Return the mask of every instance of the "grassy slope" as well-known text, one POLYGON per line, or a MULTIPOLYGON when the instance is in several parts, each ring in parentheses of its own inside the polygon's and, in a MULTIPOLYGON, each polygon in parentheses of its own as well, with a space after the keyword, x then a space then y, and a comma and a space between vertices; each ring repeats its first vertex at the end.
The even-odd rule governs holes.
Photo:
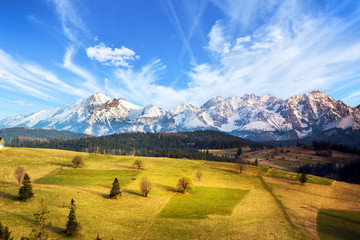
MULTIPOLYGON (((248 166, 243 174, 237 174, 233 164, 225 163, 158 158, 141 158, 145 163, 145 169, 139 173, 134 181, 127 181, 121 200, 111 200, 106 198, 110 190, 113 179, 109 179, 108 187, 103 183, 107 181, 108 171, 127 179, 132 176, 130 167, 136 157, 93 155, 80 153, 85 159, 85 165, 79 172, 89 171, 97 174, 95 179, 91 180, 87 186, 61 180, 61 185, 35 183, 50 177, 58 172, 60 167, 66 173, 79 171, 68 166, 72 158, 79 153, 58 150, 36 149, 8 149, 0 151, 0 171, 9 175, 0 182, 0 220, 12 230, 16 239, 30 232, 30 226, 34 225, 33 215, 38 209, 40 200, 44 199, 50 211, 50 219, 53 225, 49 230, 51 236, 60 239, 66 239, 61 233, 65 226, 69 209, 62 207, 64 201, 68 204, 73 197, 78 207, 77 216, 83 227, 82 236, 77 239, 95 239, 98 232, 103 239, 175 239, 302 239, 318 239, 316 228, 317 211, 322 208, 354 211, 360 209, 360 186, 336 182, 331 185, 308 184, 304 187, 290 180, 273 178, 265 174, 263 178, 267 187, 258 178, 266 172, 265 168, 248 166), (203 180, 195 183, 201 197, 206 197, 200 190, 224 188, 233 190, 230 195, 237 191, 248 190, 246 196, 232 209, 226 209, 226 215, 211 214, 202 219, 159 218, 159 213, 177 198, 189 197, 193 194, 179 195, 174 191, 178 177, 191 176, 197 168, 202 168, 203 180), (17 201, 17 187, 12 174, 16 167, 21 165, 25 167, 33 182, 36 195, 34 199, 25 203, 17 201), (146 175, 155 185, 148 199, 139 196, 139 179, 146 175), (295 227, 291 225, 285 215, 284 210, 295 227)), ((212 201, 208 199, 206 204, 210 206, 212 201)))
POLYGON ((321 209, 318 214, 317 220, 318 230, 320 234, 321 239, 360 239, 360 212, 355 212, 357 213, 346 211, 342 211, 325 209, 321 209))
POLYGON ((300 165, 304 165, 308 163, 311 165, 315 165, 320 162, 321 163, 326 163, 334 161, 340 163, 353 161, 360 157, 357 155, 344 153, 336 151, 333 151, 333 157, 316 156, 315 151, 313 151, 311 146, 309 146, 305 149, 301 147, 279 147, 272 149, 260 150, 252 152, 246 151, 243 150, 245 157, 252 161, 258 159, 260 165, 272 167, 289 171, 296 171, 300 165), (276 149, 278 150, 278 154, 271 158, 271 155, 274 155, 276 149), (283 153, 280 151, 283 150, 283 153))

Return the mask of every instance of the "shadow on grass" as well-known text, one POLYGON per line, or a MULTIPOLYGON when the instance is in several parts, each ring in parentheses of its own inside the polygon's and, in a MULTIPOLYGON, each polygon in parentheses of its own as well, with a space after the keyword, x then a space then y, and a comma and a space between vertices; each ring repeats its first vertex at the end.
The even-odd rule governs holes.
POLYGON ((47 163, 58 166, 63 167, 71 167, 74 165, 70 164, 55 162, 47 162, 47 163))
POLYGON ((55 233, 60 234, 64 234, 65 229, 57 226, 51 226, 47 227, 47 229, 55 233))
POLYGON ((143 197, 143 195, 138 192, 130 190, 124 190, 124 192, 129 194, 143 197))
POLYGON ((18 186, 19 185, 14 182, 6 181, 0 181, 0 184, 5 184, 14 186, 18 186))
POLYGON ((177 192, 176 188, 174 187, 161 184, 155 183, 154 186, 167 191, 173 192, 177 192))
POLYGON ((18 218, 19 218, 27 222, 31 223, 32 226, 36 225, 36 223, 33 219, 26 217, 22 215, 11 212, 10 212, 3 210, 0 209, 0 212, 6 213, 17 217, 18 218))
POLYGON ((210 167, 208 168, 216 170, 230 173, 235 174, 233 173, 237 174, 240 173, 236 170, 238 169, 230 170, 232 169, 226 169, 214 167, 210 167))
POLYGON ((0 191, 0 196, 4 198, 6 198, 10 200, 16 201, 20 201, 19 197, 18 195, 14 195, 9 193, 3 192, 0 191))
POLYGON ((136 169, 131 166, 124 164, 119 164, 117 163, 113 165, 116 167, 130 169, 136 169))
POLYGON ((87 192, 91 194, 94 194, 104 198, 108 198, 109 195, 104 193, 89 189, 79 187, 73 186, 72 187, 72 188, 83 191, 87 192))

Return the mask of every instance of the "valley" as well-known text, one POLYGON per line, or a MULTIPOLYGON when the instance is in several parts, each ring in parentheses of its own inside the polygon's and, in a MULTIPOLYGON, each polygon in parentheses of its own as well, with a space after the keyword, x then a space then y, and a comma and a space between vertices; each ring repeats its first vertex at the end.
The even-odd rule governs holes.
POLYGON ((52 238, 65 239, 64 231, 69 211, 67 207, 73 197, 75 201, 77 217, 82 226, 81 235, 74 239, 95 239, 98 233, 102 239, 285 239, 331 239, 332 226, 336 225, 338 234, 334 237, 341 235, 346 239, 359 236, 360 186, 309 175, 309 181, 305 186, 301 186, 296 177, 296 173, 286 172, 261 166, 247 165, 240 175, 234 163, 182 159, 126 156, 116 156, 82 153, 60 150, 16 148, 6 148, 0 151, 1 166, 0 197, 0 217, 2 224, 8 226, 15 239, 29 234, 34 223, 34 213, 38 211, 41 199, 50 210, 49 219, 52 223, 46 230, 52 238), (12 173, 19 166, 23 166, 31 178, 35 194, 34 198, 27 202, 18 201, 18 188, 12 173), (200 169, 203 175, 200 181, 194 181, 194 189, 185 194, 176 193, 176 181, 183 176, 194 176, 195 171, 200 169), (119 178, 123 194, 117 201, 108 197, 114 177, 119 178), (153 188, 147 198, 140 195, 139 182, 144 175, 153 183, 153 188), (84 160, 84 166, 76 169, 71 166, 71 158, 80 154, 84 160), (135 159, 141 159, 144 164, 144 170, 137 170, 132 167, 135 159), (338 221, 350 223, 345 225, 338 225, 338 221))

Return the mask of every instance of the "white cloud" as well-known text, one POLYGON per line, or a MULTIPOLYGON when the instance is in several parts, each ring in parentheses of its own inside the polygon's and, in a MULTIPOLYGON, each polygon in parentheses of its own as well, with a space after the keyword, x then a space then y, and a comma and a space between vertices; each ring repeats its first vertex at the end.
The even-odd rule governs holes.
POLYGON ((10 101, 17 104, 21 106, 32 106, 32 104, 31 103, 27 103, 23 101, 17 100, 13 100, 15 101, 10 101))
POLYGON ((68 39, 75 43, 79 41, 83 38, 83 35, 88 35, 88 31, 86 27, 78 13, 72 4, 74 2, 67 0, 52 0, 55 5, 57 14, 58 14, 61 21, 63 33, 68 39))
POLYGON ((103 43, 101 43, 93 47, 90 47, 86 49, 87 56, 92 59, 94 59, 106 65, 109 65, 125 67, 130 67, 130 62, 138 58, 134 51, 130 49, 123 46, 120 48, 112 48, 108 47, 103 43))
POLYGON ((211 30, 208 35, 209 39, 209 43, 207 48, 211 51, 217 53, 224 53, 228 52, 229 44, 227 43, 226 42, 224 31, 224 27, 221 22, 222 21, 217 21, 213 26, 211 30))
POLYGON ((18 61, 12 57, 12 56, 0 49, 0 88, 6 89, 9 91, 30 96, 47 101, 54 102, 59 102, 60 94, 66 94, 86 97, 92 92, 88 91, 84 87, 76 88, 61 80, 53 73, 33 63, 23 62, 18 61))
MULTIPOLYGON (((352 34, 360 15, 354 13, 351 19, 328 16, 307 14, 303 12, 301 7, 293 1, 283 1, 279 6, 268 21, 243 35, 236 30, 230 30, 235 26, 240 26, 233 23, 236 19, 233 10, 229 12, 230 18, 229 22, 224 20, 216 22, 209 33, 209 43, 207 48, 210 54, 216 57, 214 61, 195 66, 188 74, 190 78, 188 92, 204 91, 202 102, 215 95, 227 97, 253 92, 260 95, 271 94, 285 99, 296 94, 301 94, 315 89, 330 90, 342 83, 346 83, 347 79, 360 78, 360 70, 350 66, 360 62, 360 40, 346 41, 346 37, 352 34)), ((247 11, 257 14, 266 10, 251 7, 247 11)), ((189 100, 201 104, 196 98, 190 96, 189 100)), ((242 24, 248 20, 237 19, 242 24)), ((356 92, 349 96, 357 96, 356 92)), ((250 15, 245 19, 252 19, 250 15)), ((241 10, 236 14, 241 15, 241 10)))

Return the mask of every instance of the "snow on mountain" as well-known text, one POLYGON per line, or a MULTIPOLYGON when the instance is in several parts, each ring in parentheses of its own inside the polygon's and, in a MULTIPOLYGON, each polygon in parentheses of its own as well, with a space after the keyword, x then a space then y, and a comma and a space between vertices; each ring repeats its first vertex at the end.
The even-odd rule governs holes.
POLYGON ((313 136, 332 129, 345 129, 360 130, 360 107, 352 108, 340 101, 336 101, 325 93, 316 90, 303 95, 291 97, 285 101, 270 95, 260 96, 253 94, 246 94, 242 97, 236 96, 231 98, 213 97, 199 108, 184 102, 180 103, 168 111, 153 105, 142 107, 131 103, 122 98, 113 99, 101 93, 96 93, 88 98, 61 109, 45 110, 27 115, 18 115, 0 121, 0 128, 6 128, 19 126, 33 128, 45 128, 63 130, 67 130, 95 135, 100 135, 126 132, 183 131, 203 129, 215 129, 255 140, 281 140, 301 138, 313 136))
POLYGON ((31 128, 40 122, 45 120, 51 117, 55 114, 61 109, 59 108, 55 108, 57 109, 47 110, 43 110, 27 115, 17 115, 0 121, 0 128, 25 127, 27 127, 31 128))

